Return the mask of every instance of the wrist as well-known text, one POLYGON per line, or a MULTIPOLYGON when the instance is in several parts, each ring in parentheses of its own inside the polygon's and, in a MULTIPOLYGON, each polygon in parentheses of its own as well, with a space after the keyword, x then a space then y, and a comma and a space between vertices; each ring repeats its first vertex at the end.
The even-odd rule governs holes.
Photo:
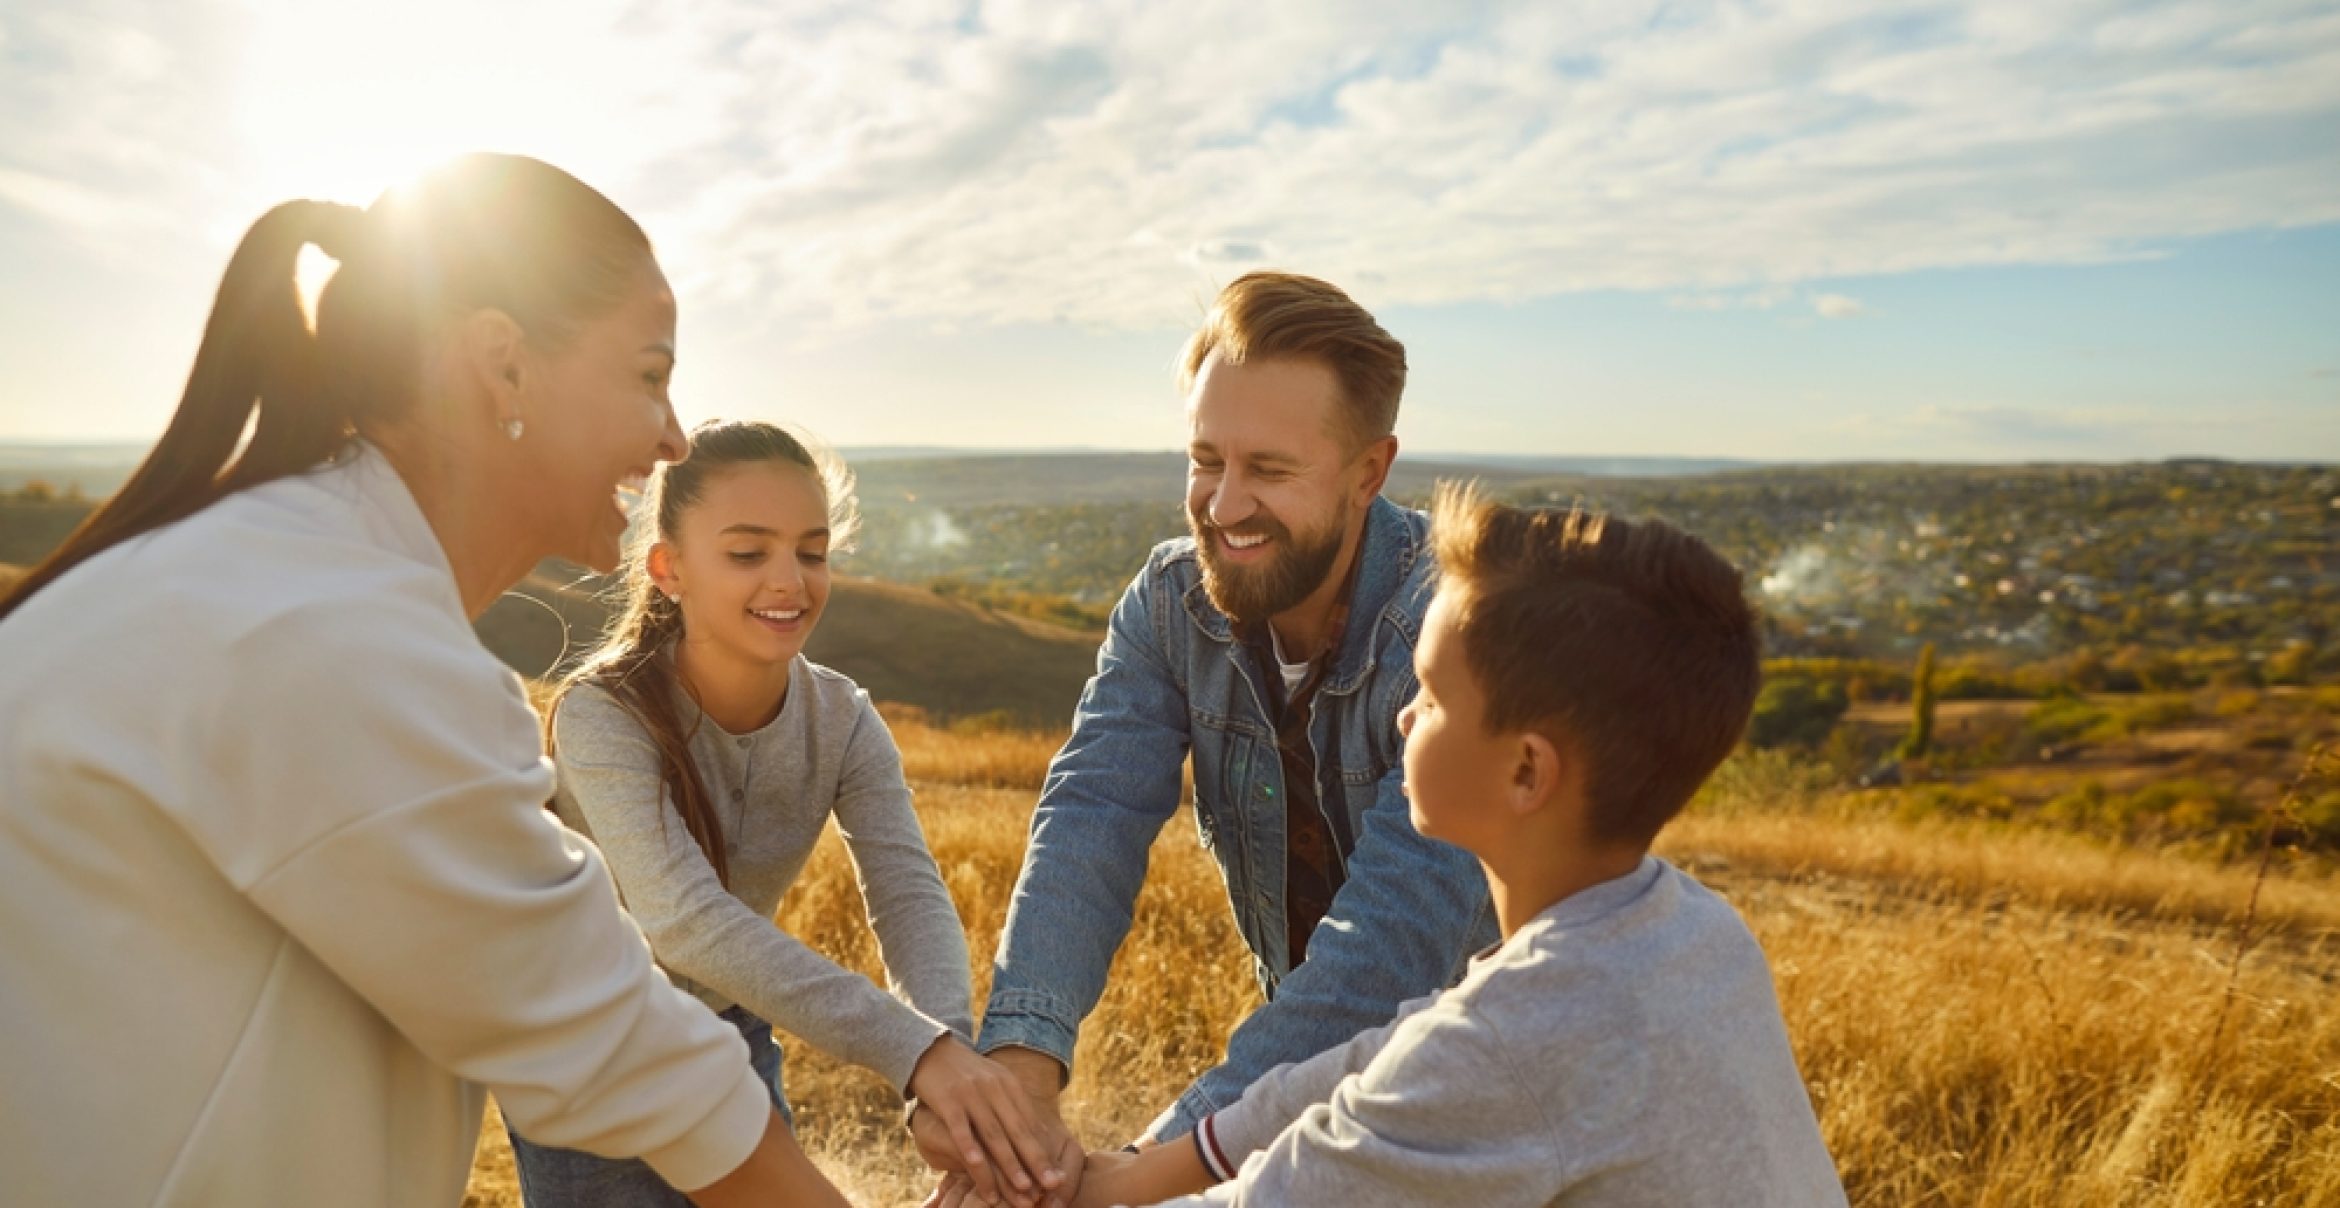
POLYGON ((1047 1054, 1019 1046, 1005 1046, 993 1051, 989 1056, 1012 1075, 1034 1099, 1054 1105, 1070 1076, 1063 1064, 1047 1054))
POLYGON ((1198 1146, 1182 1138, 1178 1143, 1151 1146, 1138 1156, 1134 1165, 1143 1175, 1148 1194, 1155 1199, 1164 1199, 1201 1192, 1223 1180, 1204 1158, 1198 1146))

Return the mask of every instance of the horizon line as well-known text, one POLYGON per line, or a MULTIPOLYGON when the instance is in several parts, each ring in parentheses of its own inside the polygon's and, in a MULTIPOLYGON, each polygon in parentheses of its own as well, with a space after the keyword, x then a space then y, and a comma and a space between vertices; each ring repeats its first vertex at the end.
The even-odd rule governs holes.
MULTIPOLYGON (((2340 468, 2340 460, 2309 458, 2259 458, 2187 453, 2152 456, 2104 457, 2077 456, 2057 457, 2030 456, 1987 459, 1887 455, 1785 458, 1659 453, 1504 452, 1452 449, 1409 451, 1401 447, 1400 462, 1433 463, 1480 462, 1492 468, 1533 469, 1536 463, 1587 462, 1636 463, 1696 463, 1728 469, 1831 468, 1910 465, 1948 467, 2132 466, 2197 463, 2279 468, 2340 468)), ((958 456, 1177 456, 1185 451, 1176 448, 1085 445, 877 444, 832 445, 840 455, 856 455, 874 460, 937 459, 958 456)), ((98 451, 131 453, 151 449, 155 441, 91 437, 0 437, 0 451, 98 451)))

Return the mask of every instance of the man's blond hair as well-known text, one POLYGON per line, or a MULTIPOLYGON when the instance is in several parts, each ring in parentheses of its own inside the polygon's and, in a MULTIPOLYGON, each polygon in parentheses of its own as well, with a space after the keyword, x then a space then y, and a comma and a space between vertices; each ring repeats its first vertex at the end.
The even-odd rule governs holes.
POLYGON ((1334 434, 1354 451, 1393 432, 1407 371, 1404 346, 1338 287, 1315 278, 1283 272, 1257 271, 1243 275, 1222 290, 1200 329, 1189 339, 1181 359, 1179 388, 1187 392, 1212 354, 1231 364, 1290 358, 1318 361, 1332 371, 1340 385, 1341 405, 1334 434))

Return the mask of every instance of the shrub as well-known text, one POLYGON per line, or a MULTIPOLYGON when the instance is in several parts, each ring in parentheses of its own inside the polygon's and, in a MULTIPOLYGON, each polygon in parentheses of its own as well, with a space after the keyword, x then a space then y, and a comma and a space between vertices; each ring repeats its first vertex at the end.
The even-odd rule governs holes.
POLYGON ((2261 703, 2262 698, 2258 690, 2240 689, 2221 693, 2214 702, 2212 711, 2215 716, 2222 718, 2230 718, 2247 715, 2255 711, 2261 703))
POLYGON ((1761 749, 1785 747, 1815 747, 1825 740, 1850 706, 1843 686, 1834 680, 1817 680, 1795 675, 1768 677, 1760 690, 1748 731, 1748 744, 1761 749))
POLYGON ((2026 730, 2033 740, 2043 744, 2058 744, 2077 738, 2103 722, 2109 716, 2106 709, 2081 696, 2060 693, 2043 700, 2031 710, 2026 720, 2026 730))

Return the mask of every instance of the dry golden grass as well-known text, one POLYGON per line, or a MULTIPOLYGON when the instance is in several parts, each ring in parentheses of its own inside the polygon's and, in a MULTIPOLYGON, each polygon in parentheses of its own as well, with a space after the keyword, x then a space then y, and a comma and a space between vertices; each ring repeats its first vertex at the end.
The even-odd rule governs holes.
MULTIPOLYGON (((2253 872, 2045 837, 1872 822, 1801 804, 1810 787, 1758 773, 1727 776, 1710 802, 1670 830, 1661 850, 1735 901, 1771 955, 1784 1013, 1828 1140, 1855 1204, 2037 1206, 2340 1205, 2340 887, 2327 878, 2272 879, 2258 913, 2265 930, 2229 986, 2236 918, 2251 893, 2253 872)), ((1067 1113, 1093 1144, 1119 1143, 1217 1056, 1227 1028, 1257 1001, 1218 879, 1183 814, 1154 847, 1154 869, 1103 1002, 1085 1029, 1067 1113)), ((990 759, 955 766, 936 732, 901 728, 930 841, 970 932, 979 1001, 1021 851, 1033 794, 952 781, 1036 784, 1052 742, 1034 742, 1020 780, 990 759)), ((896 1126, 893 1096, 872 1076, 795 1045, 787 1078, 806 1146, 860 1204, 913 1203, 928 1183, 896 1126)), ((832 834, 781 911, 781 924, 864 970, 876 960, 849 869, 832 834)), ((490 1119, 473 1182, 475 1204, 515 1204, 499 1129, 490 1119)))
POLYGON ((944 784, 956 786, 1019 789, 1036 793, 1042 784, 1048 764, 1064 740, 1064 733, 948 728, 930 724, 920 710, 881 705, 881 710, 902 751, 905 774, 915 784, 944 784))

